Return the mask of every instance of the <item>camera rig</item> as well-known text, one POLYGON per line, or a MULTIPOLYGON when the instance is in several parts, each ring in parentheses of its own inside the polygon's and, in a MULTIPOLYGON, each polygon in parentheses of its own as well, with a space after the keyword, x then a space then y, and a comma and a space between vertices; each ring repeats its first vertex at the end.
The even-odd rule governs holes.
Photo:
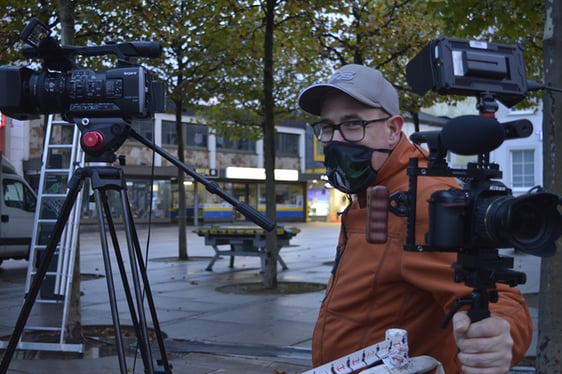
POLYGON ((504 140, 526 137, 532 133, 532 124, 528 120, 500 123, 493 117, 497 107, 496 98, 509 107, 526 98, 527 88, 521 47, 454 39, 440 38, 432 41, 407 66, 407 81, 420 96, 430 89, 442 94, 474 95, 478 98, 477 105, 480 115, 461 116, 448 121, 441 131, 416 132, 409 138, 416 144, 426 143, 429 150, 427 167, 419 167, 417 158, 411 159, 408 166, 409 190, 396 192, 389 197, 389 210, 396 215, 407 217, 407 237, 404 249, 408 251, 439 251, 458 252, 457 260, 453 265, 455 282, 463 282, 473 289, 471 295, 458 299, 443 324, 444 327, 460 307, 470 306, 468 313, 473 323, 489 316, 489 303, 498 301, 496 283, 502 283, 513 287, 526 282, 526 274, 513 270, 513 257, 500 256, 498 248, 512 248, 541 257, 551 256, 557 251, 555 242, 562 233, 562 217, 557 209, 562 203, 560 196, 546 191, 541 187, 536 187, 527 193, 514 198, 510 189, 498 180, 503 176, 498 164, 490 162, 489 153, 501 145, 504 140), (419 244, 415 235, 417 186, 419 177, 438 177, 457 177, 462 183, 462 188, 434 192, 429 201, 429 227, 424 244, 419 244), (477 155, 477 162, 470 162, 465 169, 450 168, 445 160, 448 151, 463 155, 477 155))

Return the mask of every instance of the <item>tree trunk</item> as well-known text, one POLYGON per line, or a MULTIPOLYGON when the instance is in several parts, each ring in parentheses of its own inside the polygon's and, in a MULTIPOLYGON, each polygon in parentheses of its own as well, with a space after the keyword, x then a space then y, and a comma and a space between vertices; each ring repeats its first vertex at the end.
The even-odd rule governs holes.
MULTIPOLYGON (((266 0, 265 15, 266 28, 264 44, 264 73, 263 77, 264 91, 263 105, 264 111, 264 163, 266 174, 266 214, 269 219, 275 221, 276 217, 276 209, 275 186, 274 174, 275 166, 275 134, 274 111, 273 84, 273 73, 274 13, 276 1, 272 0, 266 0)), ((274 230, 266 235, 266 258, 263 282, 265 288, 272 289, 277 287, 277 263, 278 255, 277 238, 274 230)))
MULTIPOLYGON (((180 259, 184 260, 188 259, 186 232, 186 198, 184 182, 185 178, 184 171, 178 168, 177 180, 178 186, 178 215, 177 213, 178 221, 178 255, 180 259)), ((178 151, 178 159, 183 163, 185 163, 182 118, 183 104, 181 99, 175 102, 176 108, 175 117, 176 115, 176 131, 178 151)))
POLYGON ((66 45, 70 45, 74 44, 74 28, 75 24, 74 17, 74 6, 72 1, 66 0, 57 0, 58 9, 58 13, 60 18, 61 26, 61 44, 66 45))
MULTIPOLYGON (((553 257, 543 259, 541 265, 541 280, 539 296, 538 315, 537 373, 546 374, 562 373, 562 320, 559 315, 562 308, 562 299, 559 295, 562 291, 562 254, 560 250, 562 246, 562 241, 559 237, 557 244, 557 254, 553 257)), ((550 191, 558 194, 562 193, 562 181, 561 177, 562 161, 558 149, 562 147, 562 137, 559 132, 562 128, 560 124, 562 117, 562 94, 549 91, 545 91, 543 97, 543 129, 544 185, 550 191)), ((562 4, 557 0, 546 0, 546 16, 543 46, 544 52, 544 63, 545 85, 553 87, 562 88, 562 21, 562 4)))

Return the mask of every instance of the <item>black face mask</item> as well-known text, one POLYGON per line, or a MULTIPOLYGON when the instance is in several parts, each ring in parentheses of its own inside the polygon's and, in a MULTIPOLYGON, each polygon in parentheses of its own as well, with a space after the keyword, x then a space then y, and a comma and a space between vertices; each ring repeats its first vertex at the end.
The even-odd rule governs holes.
POLYGON ((372 156, 373 152, 391 153, 392 149, 375 149, 361 145, 335 141, 333 141, 324 147, 325 163, 328 179, 332 186, 345 193, 353 194, 361 191, 365 189, 373 182, 377 175, 377 171, 372 166, 372 156))

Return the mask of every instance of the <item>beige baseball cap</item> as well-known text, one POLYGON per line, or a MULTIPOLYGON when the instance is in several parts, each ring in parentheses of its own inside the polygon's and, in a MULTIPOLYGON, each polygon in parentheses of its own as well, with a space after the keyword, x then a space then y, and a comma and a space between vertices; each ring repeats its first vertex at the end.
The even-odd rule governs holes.
POLYGON ((315 115, 319 115, 325 98, 328 93, 335 90, 340 91, 365 104, 371 107, 377 108, 381 108, 389 114, 394 115, 400 114, 399 107, 399 102, 397 93, 393 86, 383 77, 379 70, 362 65, 356 64, 349 64, 342 67, 334 72, 327 83, 321 83, 312 85, 304 89, 300 94, 298 100, 299 106, 305 111, 315 115))

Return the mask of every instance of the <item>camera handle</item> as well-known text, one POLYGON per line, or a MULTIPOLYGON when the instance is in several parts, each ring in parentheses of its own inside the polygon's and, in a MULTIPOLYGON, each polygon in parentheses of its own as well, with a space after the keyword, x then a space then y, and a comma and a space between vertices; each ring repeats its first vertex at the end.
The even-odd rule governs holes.
POLYGON ((440 326, 442 329, 446 327, 453 317, 455 313, 459 311, 462 306, 471 306, 467 313, 472 323, 473 322, 477 322, 490 316, 489 306, 489 302, 497 302, 498 298, 498 294, 497 291, 489 291, 483 287, 479 289, 474 289, 471 295, 469 296, 457 299, 449 312, 440 326))
POLYGON ((496 287, 497 283, 502 283, 513 287, 526 282, 526 277, 525 273, 512 270, 513 264, 513 258, 506 256, 500 256, 497 249, 485 248, 487 249, 471 248, 467 248, 457 254, 457 261, 452 266, 455 271, 455 282, 464 282, 465 285, 474 289, 469 296, 460 298, 456 300, 452 308, 442 323, 440 327, 445 328, 454 315, 461 307, 471 306, 467 313, 472 322, 477 322, 490 316, 489 303, 494 303, 498 301, 499 297, 496 287))

